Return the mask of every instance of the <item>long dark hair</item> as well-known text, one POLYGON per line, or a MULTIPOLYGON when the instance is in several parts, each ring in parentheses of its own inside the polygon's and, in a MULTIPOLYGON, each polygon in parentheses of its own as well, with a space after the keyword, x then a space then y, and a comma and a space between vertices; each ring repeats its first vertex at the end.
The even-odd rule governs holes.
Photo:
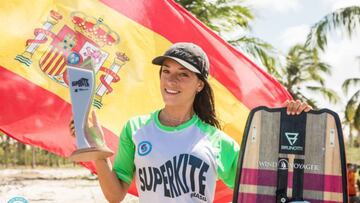
POLYGON ((202 90, 196 94, 195 99, 193 104, 193 108, 195 112, 202 121, 211 125, 221 130, 221 126, 219 121, 216 116, 214 98, 213 90, 207 80, 203 78, 200 74, 197 74, 198 78, 204 82, 204 86, 202 90))

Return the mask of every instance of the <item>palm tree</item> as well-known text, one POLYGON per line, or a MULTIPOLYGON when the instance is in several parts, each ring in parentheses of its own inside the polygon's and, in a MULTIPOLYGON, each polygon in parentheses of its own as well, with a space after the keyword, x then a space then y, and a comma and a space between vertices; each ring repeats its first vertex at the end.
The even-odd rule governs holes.
MULTIPOLYGON (((355 92, 348 101, 345 108, 345 120, 346 122, 349 126, 349 143, 351 147, 353 143, 353 135, 352 133, 354 129, 360 132, 360 87, 359 89, 355 91, 355 92)), ((343 82, 342 87, 345 93, 347 94, 350 86, 359 87, 358 84, 360 84, 360 78, 349 78, 343 82)), ((360 136, 357 138, 360 139, 360 136)))
POLYGON ((331 75, 331 66, 321 61, 319 57, 317 49, 308 49, 303 45, 298 44, 290 48, 290 49, 286 57, 286 65, 279 69, 279 77, 277 78, 287 89, 294 99, 298 99, 306 102, 316 108, 317 106, 315 100, 311 98, 304 95, 304 88, 309 91, 319 94, 319 93, 329 100, 330 102, 335 103, 339 100, 339 98, 334 91, 330 89, 325 87, 324 82, 324 75, 331 75))
POLYGON ((328 35, 331 31, 336 30, 344 31, 350 39, 354 33, 356 28, 360 26, 360 6, 352 6, 344 8, 338 9, 331 13, 323 17, 320 21, 313 25, 310 32, 307 37, 306 45, 310 47, 317 47, 324 51, 327 44, 327 39, 328 35))
MULTIPOLYGON (((229 38, 228 33, 235 30, 241 30, 245 33, 249 33, 251 31, 250 22, 255 18, 249 8, 242 6, 235 0, 211 0, 206 1, 202 0, 174 0, 179 4, 194 15, 207 26, 224 38, 229 38)), ((276 50, 272 45, 260 39, 249 36, 243 33, 240 37, 234 37, 227 40, 227 42, 244 51, 258 60, 266 67, 269 73, 276 73, 275 67, 279 64, 276 50)))
MULTIPOLYGON (((313 25, 310 32, 307 37, 306 46, 311 47, 315 47, 319 48, 324 51, 327 44, 327 37, 330 32, 335 30, 339 30, 344 32, 350 40, 356 29, 360 27, 360 6, 349 6, 351 7, 342 8, 335 11, 323 17, 320 21, 313 25)), ((350 145, 352 145, 352 130, 356 129, 360 132, 360 90, 357 90, 347 103, 345 109, 345 123, 349 125, 349 135, 350 145)), ((350 85, 355 85, 359 83, 360 78, 351 78, 346 80, 345 80, 342 86, 346 93, 350 85)), ((360 142, 360 133, 358 138, 360 142)))
POLYGON ((9 163, 9 159, 10 143, 10 137, 6 135, 1 131, 0 132, 0 145, 4 152, 2 160, 2 164, 4 164, 5 168, 7 168, 9 163))

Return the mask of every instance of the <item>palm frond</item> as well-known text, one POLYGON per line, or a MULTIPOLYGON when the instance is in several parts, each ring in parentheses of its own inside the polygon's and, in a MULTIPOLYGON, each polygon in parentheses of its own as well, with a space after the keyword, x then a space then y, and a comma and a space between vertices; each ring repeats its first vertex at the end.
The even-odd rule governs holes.
POLYGON ((360 130, 360 103, 357 107, 354 118, 354 125, 355 129, 360 130))
POLYGON ((360 26, 360 6, 349 6, 351 7, 342 8, 330 13, 324 17, 317 23, 312 26, 310 32, 307 37, 306 43, 305 43, 307 47, 318 47, 323 51, 327 44, 327 37, 329 33, 334 30, 342 30, 346 33, 350 39, 356 29, 356 28, 360 26))
POLYGON ((294 100, 300 100, 304 102, 305 102, 311 106, 315 109, 319 108, 317 106, 317 102, 315 100, 304 95, 301 91, 292 89, 288 89, 288 91, 294 100))
POLYGON ((354 119, 356 107, 357 106, 360 104, 360 90, 356 91, 348 101, 345 107, 345 117, 347 121, 352 122, 353 118, 354 119))
POLYGON ((240 5, 233 0, 204 1, 202 0, 174 0, 179 4, 194 15, 201 21, 210 28, 219 34, 224 31, 229 31, 240 27, 241 28, 246 30, 250 30, 250 21, 254 19, 252 12, 248 7, 240 5))
POLYGON ((239 48, 255 58, 260 60, 261 63, 266 67, 267 71, 273 75, 274 77, 279 79, 280 77, 279 70, 278 72, 277 68, 279 65, 279 58, 278 58, 276 49, 270 44, 258 38, 256 38, 248 36, 243 36, 237 39, 227 41, 234 46, 239 48))
POLYGON ((347 94, 348 94, 349 87, 352 86, 358 86, 356 85, 360 84, 360 78, 351 78, 347 79, 343 82, 342 87, 342 88, 346 95, 347 94))
POLYGON ((356 105, 356 102, 353 100, 349 100, 346 105, 345 108, 345 116, 346 122, 347 120, 350 124, 352 122, 354 117, 356 108, 355 109, 356 105))
POLYGON ((335 91, 329 88, 327 88, 323 86, 306 86, 306 88, 310 91, 314 92, 315 93, 319 93, 325 97, 330 103, 337 103, 340 99, 340 98, 335 91))

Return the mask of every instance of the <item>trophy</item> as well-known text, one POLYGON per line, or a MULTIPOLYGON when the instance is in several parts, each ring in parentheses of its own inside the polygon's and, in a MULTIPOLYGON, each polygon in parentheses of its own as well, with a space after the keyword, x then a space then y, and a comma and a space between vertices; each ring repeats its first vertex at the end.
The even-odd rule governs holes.
POLYGON ((95 75, 91 58, 87 58, 80 67, 70 66, 67 67, 69 81, 69 85, 74 123, 77 149, 70 155, 70 160, 78 162, 83 161, 92 161, 105 158, 114 154, 102 141, 93 131, 92 129, 88 127, 88 117, 93 100, 93 98, 95 87, 95 75))

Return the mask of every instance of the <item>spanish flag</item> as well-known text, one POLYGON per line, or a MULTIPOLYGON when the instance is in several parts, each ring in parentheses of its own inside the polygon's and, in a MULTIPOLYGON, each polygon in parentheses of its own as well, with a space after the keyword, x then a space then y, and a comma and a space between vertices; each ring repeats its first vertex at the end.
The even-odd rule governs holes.
MULTIPOLYGON (((72 115, 66 69, 68 64, 81 63, 84 58, 89 57, 93 59, 96 76, 96 89, 93 108, 97 109, 97 114, 103 128, 109 147, 116 151, 119 135, 125 121, 133 116, 149 113, 163 106, 159 88, 159 79, 158 70, 150 63, 154 57, 162 54, 174 42, 192 42, 201 46, 208 55, 210 62, 210 83, 214 89, 217 112, 225 132, 240 143, 249 110, 260 105, 272 106, 280 106, 290 95, 280 84, 240 52, 228 44, 188 12, 171 0, 86 0, 38 1, 14 0, 0 2, 0 23, 2 30, 0 34, 0 96, 0 130, 21 142, 37 146, 62 156, 69 156, 75 149, 75 139, 70 136, 68 125, 72 115)), ((215 202, 231 201, 232 192, 224 184, 218 181, 215 202)), ((94 171, 93 163, 82 163, 90 169, 94 171)), ((136 188, 132 186, 129 192, 136 195, 136 188)))

